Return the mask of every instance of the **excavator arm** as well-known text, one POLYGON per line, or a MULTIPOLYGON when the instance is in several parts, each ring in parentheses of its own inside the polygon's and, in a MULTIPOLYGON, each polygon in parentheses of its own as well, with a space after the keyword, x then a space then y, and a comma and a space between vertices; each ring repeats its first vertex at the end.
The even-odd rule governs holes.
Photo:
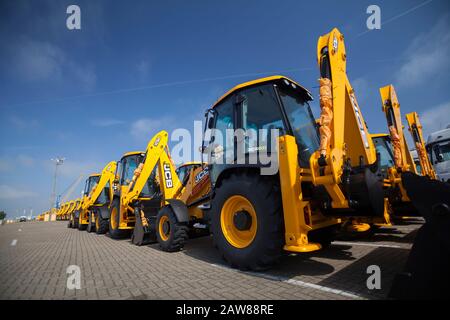
MULTIPOLYGON (((93 205, 101 194, 107 184, 110 183, 111 187, 115 178, 115 174, 117 165, 117 161, 112 161, 107 164, 102 171, 98 184, 91 190, 90 194, 86 197, 82 203, 82 210, 86 210, 93 205)), ((112 192, 112 188, 110 188, 110 193, 112 192)))
POLYGON ((161 190, 165 199, 170 199, 174 198, 178 191, 182 186, 182 184, 178 178, 168 150, 168 134, 166 131, 162 130, 153 137, 148 143, 143 161, 139 165, 135 171, 127 190, 123 195, 122 200, 122 206, 127 207, 134 201, 138 199, 146 183, 156 166, 158 166, 158 174, 161 190))
POLYGON ((384 208, 381 186, 376 177, 377 155, 372 139, 369 133, 354 92, 346 73, 346 66, 347 58, 344 41, 344 36, 335 28, 329 33, 318 38, 317 55, 320 72, 320 97, 321 115, 319 120, 320 148, 311 157, 310 161, 312 180, 315 186, 323 185, 331 198, 331 208, 336 209, 342 209, 353 208, 362 212, 367 208, 373 208, 372 215, 382 215, 384 208), (350 197, 354 189, 358 194, 353 193, 354 197, 350 197), (363 188, 369 195, 364 196, 363 188))
POLYGON ((391 84, 390 85, 380 88, 380 94, 382 102, 382 110, 385 114, 392 146, 393 149, 394 161, 396 169, 403 172, 410 171, 416 173, 415 165, 411 155, 404 135, 401 117, 400 105, 394 88, 391 84))
POLYGON ((430 161, 427 153, 425 147, 422 130, 422 126, 419 120, 419 115, 415 112, 411 112, 413 113, 406 114, 406 117, 411 135, 414 142, 415 147, 417 151, 420 163, 422 170, 422 175, 427 176, 433 179, 436 179, 436 174, 430 161))

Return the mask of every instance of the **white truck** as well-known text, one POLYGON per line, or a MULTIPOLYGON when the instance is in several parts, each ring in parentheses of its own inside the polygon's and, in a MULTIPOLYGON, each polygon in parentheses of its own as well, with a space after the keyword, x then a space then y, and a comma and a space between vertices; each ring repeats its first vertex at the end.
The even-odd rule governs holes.
POLYGON ((430 160, 432 163, 439 180, 450 183, 450 125, 448 125, 446 129, 435 132, 430 134, 427 141, 426 148, 429 155, 430 160))

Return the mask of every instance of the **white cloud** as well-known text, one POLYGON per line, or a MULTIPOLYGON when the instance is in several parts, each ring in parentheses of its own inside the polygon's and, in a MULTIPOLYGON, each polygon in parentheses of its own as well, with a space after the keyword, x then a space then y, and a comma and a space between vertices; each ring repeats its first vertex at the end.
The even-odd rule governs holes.
POLYGON ((26 167, 33 167, 35 162, 33 157, 27 155, 23 155, 23 154, 17 157, 18 162, 22 165, 26 167))
POLYGON ((420 121, 423 127, 424 135, 424 139, 427 139, 428 134, 440 130, 445 129, 450 123, 450 101, 447 102, 429 109, 418 116, 420 116, 420 121))
POLYGON ((142 118, 137 120, 132 123, 130 132, 132 136, 139 139, 148 140, 159 131, 164 129, 168 131, 173 128, 174 120, 168 116, 163 118, 156 119, 146 118, 142 118))
POLYGON ((16 128, 21 130, 33 128, 37 127, 39 124, 39 122, 38 121, 34 119, 30 119, 26 120, 22 118, 15 116, 10 116, 9 118, 9 122, 16 128))
POLYGON ((147 60, 141 60, 136 66, 136 70, 138 74, 140 80, 146 80, 147 76, 148 77, 150 69, 151 66, 149 61, 147 60))
POLYGON ((104 119, 92 120, 91 123, 93 126, 102 127, 106 127, 123 124, 124 122, 124 121, 116 119, 112 119, 104 119))
POLYGON ((14 199, 25 198, 36 197, 37 193, 29 191, 23 190, 22 188, 18 188, 6 185, 0 185, 0 199, 14 199))
MULTIPOLYGON (((97 171, 102 168, 100 164, 93 161, 79 161, 72 159, 66 159, 62 165, 58 166, 58 176, 70 179, 75 179, 81 175, 85 175, 90 174, 97 171)), ((51 161, 46 161, 42 163, 44 167, 48 172, 53 173, 55 169, 55 164, 51 161)))
POLYGON ((17 74, 30 81, 37 81, 46 80, 53 77, 61 77, 64 60, 64 53, 58 47, 47 42, 43 42, 27 39, 16 43, 15 50, 16 53, 14 59, 16 63, 15 67, 17 74))
POLYGON ((0 172, 6 172, 10 171, 13 167, 11 163, 11 162, 4 158, 2 160, 0 157, 0 172))
POLYGON ((96 75, 91 65, 85 63, 81 64, 77 62, 58 46, 49 42, 39 41, 24 37, 10 45, 11 62, 9 65, 9 70, 11 74, 23 80, 31 82, 52 81, 56 80, 69 82, 81 87, 88 91, 92 90, 95 86, 96 82, 96 75))
POLYGON ((401 67, 397 75, 397 82, 399 86, 411 87, 425 83, 430 80, 434 76, 445 73, 449 71, 448 57, 450 56, 450 34, 448 31, 450 28, 448 15, 441 19, 427 32, 419 34, 412 42, 405 53, 406 61, 401 67))

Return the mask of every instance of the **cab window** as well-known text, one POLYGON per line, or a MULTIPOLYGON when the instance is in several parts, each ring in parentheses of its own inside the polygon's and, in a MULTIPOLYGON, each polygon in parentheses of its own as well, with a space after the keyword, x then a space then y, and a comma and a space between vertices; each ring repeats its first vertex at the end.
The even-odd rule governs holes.
POLYGON ((259 150, 271 150, 271 128, 283 132, 286 130, 283 123, 282 116, 274 89, 271 84, 267 84, 256 87, 243 90, 239 93, 239 99, 242 100, 241 109, 239 112, 241 119, 240 126, 246 134, 244 142, 245 153, 255 152, 259 150), (250 129, 257 135, 253 137, 249 136, 250 129))
POLYGON ((137 160, 137 156, 130 156, 123 159, 123 165, 122 172, 121 185, 129 185, 133 177, 135 169, 137 168, 138 164, 137 160))
POLYGON ((215 116, 215 131, 218 131, 222 137, 219 140, 219 135, 216 133, 211 142, 215 149, 220 145, 223 149, 222 160, 217 159, 218 162, 222 161, 224 164, 226 157, 233 153, 234 147, 234 139, 233 135, 227 135, 227 130, 234 130, 234 112, 233 103, 231 98, 228 98, 215 108, 216 115, 215 116))

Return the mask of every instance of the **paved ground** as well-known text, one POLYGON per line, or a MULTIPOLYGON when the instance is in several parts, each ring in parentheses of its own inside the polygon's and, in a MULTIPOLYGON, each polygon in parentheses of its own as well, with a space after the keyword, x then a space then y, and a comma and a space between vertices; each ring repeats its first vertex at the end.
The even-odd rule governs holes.
POLYGON ((129 240, 114 240, 107 237, 67 228, 65 222, 27 222, 0 226, 0 299, 359 299, 384 299, 389 290, 394 274, 402 269, 421 221, 412 222, 391 228, 381 228, 377 234, 365 239, 336 241, 329 249, 309 254, 297 255, 287 255, 277 267, 263 273, 242 272, 225 266, 213 246, 210 237, 206 237, 190 240, 182 252, 168 253, 159 250, 157 244, 140 247, 133 246, 129 240), (381 290, 368 290, 366 284, 368 266, 376 264, 381 268, 381 290), (81 289, 67 289, 67 267, 75 264, 81 269, 81 289))

